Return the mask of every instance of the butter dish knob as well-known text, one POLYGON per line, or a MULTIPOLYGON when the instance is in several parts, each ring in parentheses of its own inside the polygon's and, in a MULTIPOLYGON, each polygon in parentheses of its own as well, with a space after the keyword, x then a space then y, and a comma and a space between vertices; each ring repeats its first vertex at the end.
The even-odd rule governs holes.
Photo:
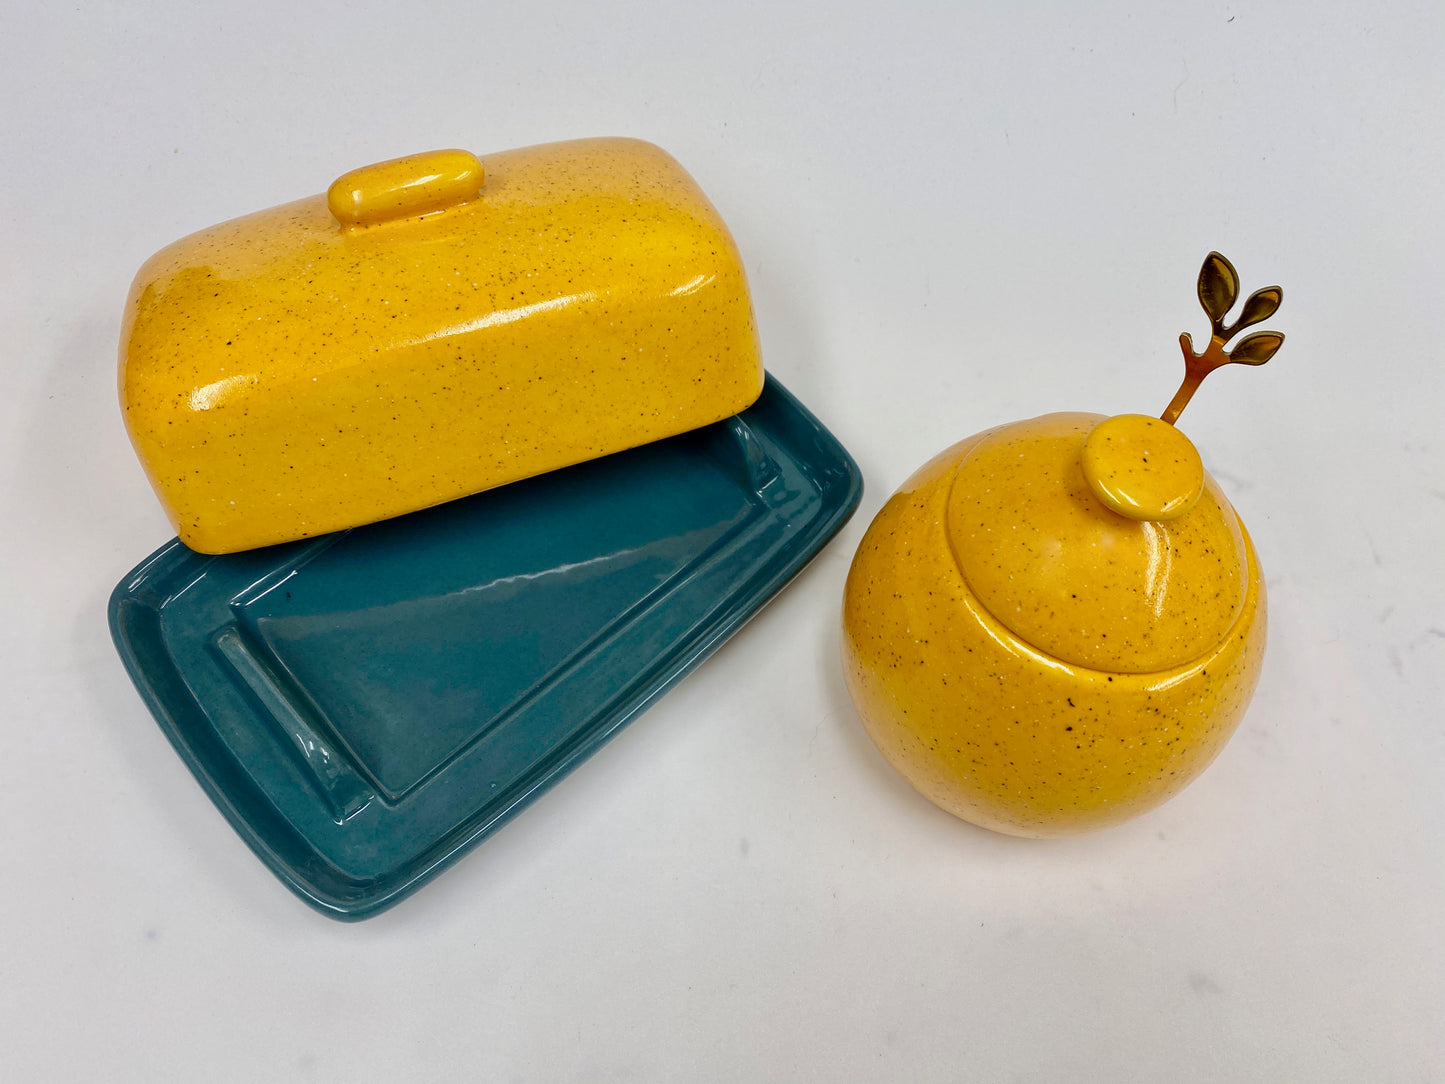
POLYGON ((415 154, 359 168, 342 175, 327 190, 328 209, 342 226, 361 226, 438 211, 477 198, 484 179, 483 165, 475 155, 463 150, 452 149, 415 154))

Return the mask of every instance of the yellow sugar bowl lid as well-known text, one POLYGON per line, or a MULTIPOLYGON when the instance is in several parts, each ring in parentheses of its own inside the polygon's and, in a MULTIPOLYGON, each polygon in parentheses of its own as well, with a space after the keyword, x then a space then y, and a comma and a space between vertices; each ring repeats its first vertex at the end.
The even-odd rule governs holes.
POLYGON ((1192 444, 1171 425, 1132 414, 1107 419, 1093 414, 1050 414, 993 430, 962 460, 952 484, 947 509, 947 535, 956 560, 971 591, 992 616, 1027 644, 1062 662, 1115 673, 1153 673, 1186 664, 1221 644, 1243 609, 1248 585, 1246 545, 1238 517, 1215 483, 1205 473, 1192 444))

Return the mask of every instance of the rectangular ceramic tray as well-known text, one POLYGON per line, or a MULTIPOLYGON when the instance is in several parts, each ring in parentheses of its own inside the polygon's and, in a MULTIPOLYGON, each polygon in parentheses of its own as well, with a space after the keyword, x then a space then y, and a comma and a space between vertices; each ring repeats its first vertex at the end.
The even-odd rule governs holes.
POLYGON ((797 573, 852 514, 861 496, 861 477, 845 449, 772 378, 749 411, 704 429, 388 521, 303 542, 217 557, 201 555, 173 540, 128 575, 111 595, 110 622, 116 646, 144 700, 196 778, 257 855, 299 896, 332 917, 359 920, 397 902, 476 844, 570 770, 720 645, 797 573))

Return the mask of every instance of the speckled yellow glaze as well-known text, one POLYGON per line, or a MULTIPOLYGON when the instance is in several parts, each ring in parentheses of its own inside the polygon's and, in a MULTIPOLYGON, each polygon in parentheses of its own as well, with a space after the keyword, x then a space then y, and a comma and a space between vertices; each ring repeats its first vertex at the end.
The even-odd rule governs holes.
POLYGON ((159 252, 138 273, 126 309, 120 349, 120 394, 131 439, 182 541, 202 552, 230 552, 361 525, 708 424, 751 405, 763 386, 760 352, 742 263, 723 222, 687 172, 656 146, 634 140, 600 139, 547 145, 485 156, 447 150, 346 174, 329 192, 201 231, 159 252))
POLYGON ((1057 414, 988 431, 953 446, 915 473, 881 510, 858 548, 845 589, 843 644, 846 682, 865 727, 886 758, 928 799, 966 820, 1006 833, 1030 836, 1066 835, 1108 826, 1150 809, 1179 791, 1212 761, 1237 726, 1258 679, 1265 641, 1265 600, 1256 555, 1234 511, 1210 477, 1193 509, 1167 523, 1140 521, 1117 515, 1095 497, 1079 465, 1085 438, 1103 418, 1093 414, 1057 414))

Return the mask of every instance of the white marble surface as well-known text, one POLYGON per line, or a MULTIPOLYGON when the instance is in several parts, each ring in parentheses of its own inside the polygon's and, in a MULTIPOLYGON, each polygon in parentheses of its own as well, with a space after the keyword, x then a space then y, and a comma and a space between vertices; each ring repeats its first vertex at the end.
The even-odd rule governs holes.
POLYGON ((1424 1081, 1445 1079, 1445 374, 1438 339, 1445 286, 1444 9, 1438 3, 968 4, 34 4, 0 1, 0 688, 0 1078, 9 1081, 301 1080, 1424 1081), (717 656, 510 827, 407 903, 363 925, 338 925, 304 908, 254 859, 193 782, 130 687, 105 630, 104 600, 119 577, 170 534, 127 444, 115 402, 115 339, 128 280, 151 251, 194 228, 320 190, 348 167, 439 145, 488 150, 599 133, 639 135, 667 147, 699 177, 746 254, 768 364, 854 451, 869 484, 860 512, 818 561, 717 656), (1158 812, 1088 839, 1033 844, 994 836, 935 812, 891 773, 860 732, 840 682, 835 621, 847 562, 869 519, 908 472, 942 446, 990 424, 1057 409, 1161 410, 1178 379, 1177 332, 1200 327, 1192 276, 1210 247, 1230 255, 1248 286, 1283 283, 1285 348, 1267 368, 1215 375, 1186 414, 1187 427, 1250 526, 1269 576, 1271 637, 1263 684, 1235 740, 1202 779, 1158 812))

